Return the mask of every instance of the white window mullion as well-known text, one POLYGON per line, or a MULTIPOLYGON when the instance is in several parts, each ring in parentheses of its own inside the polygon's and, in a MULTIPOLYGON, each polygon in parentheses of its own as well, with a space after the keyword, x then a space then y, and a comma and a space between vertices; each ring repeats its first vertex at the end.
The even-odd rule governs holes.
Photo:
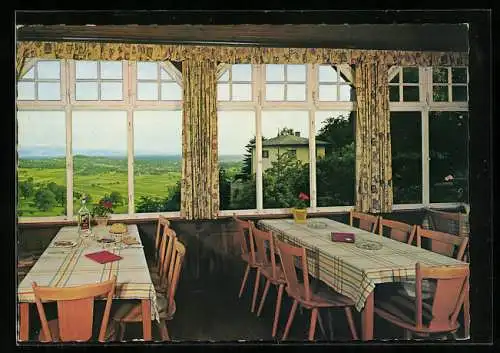
POLYGON ((256 206, 257 210, 263 210, 263 183, 262 152, 262 103, 264 91, 263 87, 264 85, 263 74, 262 65, 255 65, 254 70, 252 70, 253 78, 253 92, 257 100, 257 104, 255 110, 256 137, 255 142, 255 160, 257 161, 256 168, 256 206))
POLYGON ((61 72, 65 78, 61 80, 62 86, 64 86, 64 98, 66 133, 66 214, 68 218, 72 218, 74 213, 73 206, 73 167, 72 144, 72 112, 71 97, 73 89, 71 83, 71 65, 69 60, 63 60, 64 65, 61 65, 61 72))
POLYGON ((308 109, 309 121, 309 157, 310 191, 310 208, 314 211, 316 208, 317 203, 316 187, 316 149, 315 134, 316 130, 315 125, 315 109, 308 109))
POLYGON ((420 68, 422 74, 421 81, 421 88, 423 89, 424 99, 420 100, 424 102, 421 110, 422 124, 422 196, 422 203, 424 206, 428 206, 430 202, 430 166, 429 143, 429 117, 430 103, 432 100, 433 87, 432 86, 432 67, 420 68))
MULTIPOLYGON (((135 214, 134 191, 134 119, 134 110, 132 104, 129 103, 127 109, 127 140, 128 162, 128 214, 131 215, 135 214)), ((135 73, 131 65, 127 65, 127 73, 126 78, 123 82, 127 84, 126 89, 128 92, 132 91, 131 87, 135 86, 135 79, 133 78, 135 73)))

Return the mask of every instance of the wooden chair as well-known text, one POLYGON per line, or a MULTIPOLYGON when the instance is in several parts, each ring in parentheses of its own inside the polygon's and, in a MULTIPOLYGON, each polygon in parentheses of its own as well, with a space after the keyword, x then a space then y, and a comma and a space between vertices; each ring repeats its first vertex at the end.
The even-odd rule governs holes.
POLYGON ((42 329, 39 336, 39 340, 43 342, 57 342, 88 341, 92 338, 93 332, 94 308, 94 301, 95 297, 106 296, 106 303, 104 313, 102 319, 98 338, 99 342, 106 342, 108 323, 116 282, 116 278, 114 275, 112 279, 96 284, 91 284, 74 287, 61 288, 51 287, 42 287, 33 282, 32 286, 34 293, 35 301, 40 319, 42 329), (57 301, 57 319, 47 321, 43 303, 49 301, 57 301))
POLYGON ((433 209, 427 208, 425 210, 424 223, 421 227, 429 229, 447 233, 452 234, 463 237, 464 236, 468 237, 470 232, 469 225, 468 215, 464 213, 456 212, 450 212, 440 211, 433 209))
POLYGON ((165 217, 160 215, 158 218, 155 240, 155 256, 154 258, 156 267, 159 267, 159 263, 161 251, 161 243, 165 229, 166 228, 170 228, 170 221, 165 217))
POLYGON ((351 210, 349 214, 349 221, 351 226, 356 227, 356 222, 358 228, 371 232, 376 232, 379 217, 372 215, 366 213, 358 212, 351 210))
MULTIPOLYGON (((166 321, 172 320, 175 314, 176 310, 175 296, 179 281, 186 252, 185 246, 178 240, 174 238, 174 247, 168 270, 165 274, 168 285, 165 287, 163 292, 158 292, 156 299, 160 318, 159 329, 162 341, 166 341, 170 340, 167 328, 166 321)), ((123 340, 127 323, 133 323, 142 322, 142 311, 141 304, 122 304, 113 317, 113 325, 116 333, 120 333, 120 341, 123 340)))
POLYGON ((316 323, 318 319, 321 320, 319 316, 319 308, 323 308, 340 307, 344 308, 348 323, 353 339, 357 340, 358 338, 351 310, 354 303, 351 299, 338 293, 329 292, 321 293, 313 293, 309 285, 308 269, 307 264, 306 249, 302 247, 296 247, 280 241, 275 240, 287 284, 286 289, 287 294, 293 299, 293 303, 282 339, 286 339, 293 321, 298 304, 307 309, 312 309, 310 326, 308 338, 310 341, 314 340, 316 323), (295 258, 297 258, 301 265, 303 277, 302 283, 299 282, 295 265, 295 258))
POLYGON ((386 320, 406 330, 406 338, 410 339, 412 332, 425 336, 431 334, 454 333, 458 327, 458 315, 465 298, 465 294, 468 290, 469 267, 467 265, 432 267, 427 267, 417 263, 416 268, 415 298, 398 295, 386 297, 379 299, 375 298, 375 313, 386 320), (436 280, 436 290, 430 302, 424 302, 422 298, 422 284, 424 280, 436 280))
POLYGON ((379 223, 379 234, 382 236, 387 236, 392 239, 411 245, 414 239, 416 231, 416 226, 407 224, 402 222, 392 220, 384 219, 380 216, 379 223))
POLYGON ((260 316, 271 283, 278 287, 278 291, 272 331, 272 337, 276 336, 277 327, 278 323, 284 287, 286 282, 281 264, 276 264, 276 257, 272 232, 260 230, 256 228, 253 222, 250 222, 252 234, 253 235, 256 247, 256 257, 257 271, 252 303, 252 313, 254 310, 259 284, 261 273, 266 279, 264 290, 256 316, 260 316))
MULTIPOLYGON (((236 222, 237 228, 237 236, 239 239, 241 250, 241 257, 243 261, 247 263, 246 269, 242 281, 238 297, 241 298, 247 281, 250 269, 252 268, 256 269, 257 267, 255 256, 255 247, 251 226, 249 221, 245 221, 233 216, 233 220, 236 222)), ((252 310, 253 313, 253 307, 252 310)))
POLYGON ((165 226, 160 244, 159 258, 158 263, 158 267, 154 267, 149 269, 151 278, 157 290, 161 290, 166 283, 165 282, 166 279, 164 275, 168 269, 170 262, 174 246, 175 241, 177 238, 175 231, 165 226))

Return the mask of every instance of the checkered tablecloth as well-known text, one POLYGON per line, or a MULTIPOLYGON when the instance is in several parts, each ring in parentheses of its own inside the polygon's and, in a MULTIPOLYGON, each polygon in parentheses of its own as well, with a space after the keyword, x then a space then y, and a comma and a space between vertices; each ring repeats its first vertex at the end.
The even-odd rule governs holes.
POLYGON ((159 321, 158 308, 156 302, 156 292, 150 276, 137 225, 128 225, 128 231, 127 236, 134 236, 141 244, 125 246, 119 242, 112 244, 103 244, 95 241, 104 236, 110 237, 107 228, 97 227, 93 228, 94 235, 88 238, 79 236, 77 227, 62 227, 47 248, 19 285, 17 293, 19 302, 34 302, 34 296, 31 283, 36 282, 39 286, 68 287, 102 282, 116 275, 117 279, 114 300, 125 299, 150 299, 152 318, 159 321), (103 264, 99 264, 84 255, 102 250, 107 250, 122 257, 121 260, 103 264), (74 241, 78 244, 71 248, 54 247, 55 241, 74 241))
POLYGON ((398 282, 415 279, 415 266, 417 262, 430 266, 454 265, 466 263, 430 251, 403 243, 338 222, 325 218, 308 219, 308 222, 321 222, 327 225, 325 229, 312 228, 306 224, 297 224, 291 219, 260 220, 258 224, 259 228, 272 231, 277 238, 293 245, 305 247, 308 259, 308 268, 309 274, 325 283, 336 291, 352 299, 358 311, 363 309, 366 299, 374 289, 376 284, 390 282, 398 282), (355 234, 356 243, 349 243, 331 242, 331 234, 333 232, 350 232, 355 234), (377 250, 369 250, 361 248, 356 245, 368 241, 375 241, 383 246, 377 250))

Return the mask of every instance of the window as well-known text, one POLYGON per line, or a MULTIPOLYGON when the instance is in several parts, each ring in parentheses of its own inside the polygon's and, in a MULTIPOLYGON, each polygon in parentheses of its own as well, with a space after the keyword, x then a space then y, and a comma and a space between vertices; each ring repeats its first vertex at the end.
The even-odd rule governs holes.
POLYGON ((291 65, 269 64, 265 66, 265 99, 268 101, 306 101, 306 65, 291 65))
POLYGON ((252 101, 252 66, 249 64, 234 64, 236 65, 231 65, 226 69, 218 80, 217 87, 217 96, 219 101, 252 101))
POLYGON ((395 67, 389 75, 389 93, 390 101, 395 102, 416 102, 420 101, 419 84, 419 67, 395 67))
POLYGON ((179 84, 179 80, 176 76, 176 71, 170 63, 146 62, 137 62, 137 100, 142 101, 178 101, 182 100, 182 90, 179 84))
POLYGON ((269 151, 267 150, 263 150, 262 153, 262 158, 269 158, 269 151))
POLYGON ((290 156, 294 158, 297 158, 297 150, 295 149, 291 149, 287 151, 290 156))
POLYGON ((18 82, 17 100, 22 100, 35 101, 33 100, 46 101, 61 101, 61 71, 60 62, 55 60, 45 61, 46 60, 36 62, 18 82))
POLYGON ((75 61, 75 99, 78 101, 119 101, 123 100, 123 65, 121 61, 75 61))
POLYGON ((466 67, 433 67, 432 74, 432 100, 435 102, 468 102, 468 73, 466 67))
POLYGON ((318 101, 352 101, 353 99, 351 83, 340 69, 340 67, 328 65, 318 65, 318 101))

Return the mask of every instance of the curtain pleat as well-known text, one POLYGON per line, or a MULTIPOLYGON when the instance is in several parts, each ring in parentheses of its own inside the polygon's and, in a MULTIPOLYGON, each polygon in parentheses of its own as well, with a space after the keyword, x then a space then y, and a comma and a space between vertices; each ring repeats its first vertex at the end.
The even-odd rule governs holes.
POLYGON ((357 103, 356 126, 356 205, 357 211, 374 213, 387 212, 392 212, 393 191, 392 186, 392 167, 388 81, 388 71, 386 65, 375 60, 371 60, 357 65, 355 71, 355 80, 357 103))
POLYGON ((184 96, 183 105, 183 126, 182 139, 183 147, 181 202, 181 215, 187 219, 213 219, 217 217, 219 206, 218 164, 216 95, 216 76, 217 64, 212 61, 203 61, 185 60, 182 65, 183 87, 184 96))

